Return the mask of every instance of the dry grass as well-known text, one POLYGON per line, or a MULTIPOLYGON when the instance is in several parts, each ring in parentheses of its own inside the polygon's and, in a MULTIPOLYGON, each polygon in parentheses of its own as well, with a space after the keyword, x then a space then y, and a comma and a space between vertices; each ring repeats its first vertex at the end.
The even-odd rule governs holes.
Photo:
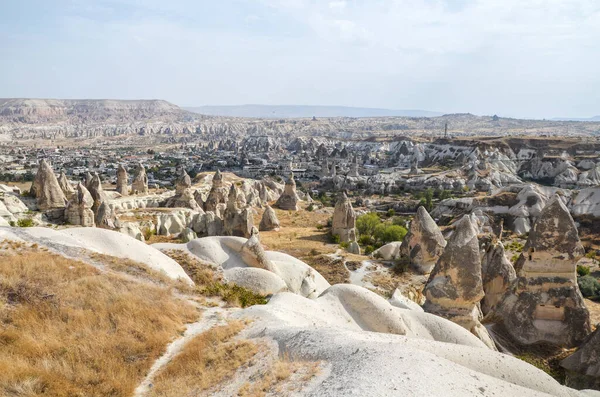
POLYGON ((279 396, 286 395, 295 391, 299 391, 302 385, 310 380, 320 372, 320 362, 289 361, 287 358, 278 360, 264 372, 260 374, 260 379, 256 380, 251 383, 245 383, 236 394, 240 397, 264 397, 270 394, 279 396))
POLYGON ((6 396, 22 396, 45 395, 58 397, 65 396, 130 396, 155 359, 164 351, 166 345, 182 330, 185 323, 197 320, 198 311, 189 304, 173 297, 169 289, 136 282, 102 272, 84 263, 46 252, 22 250, 20 255, 0 255, 0 394, 6 396))
MULTIPOLYGON (((297 211, 287 211, 275 209, 276 214, 280 222, 281 228, 279 231, 265 231, 260 233, 261 241, 265 246, 266 249, 284 252, 293 256, 298 257, 308 256, 313 252, 319 254, 335 252, 339 247, 338 245, 329 243, 328 232, 327 226, 320 230, 317 229, 317 225, 325 226, 331 215, 303 210, 297 211)), ((262 216, 261 212, 255 220, 259 222, 262 216)))
POLYGON ((318 272, 331 284, 350 283, 350 273, 344 264, 344 260, 340 258, 333 258, 323 255, 317 256, 310 256, 302 258, 302 260, 311 266, 318 272))
POLYGON ((149 394, 152 397, 169 397, 192 396, 216 386, 234 375, 238 369, 249 364, 258 351, 258 345, 246 340, 237 340, 233 338, 243 329, 244 324, 236 321, 223 326, 215 327, 197 336, 184 346, 183 351, 179 354, 157 374, 149 394))

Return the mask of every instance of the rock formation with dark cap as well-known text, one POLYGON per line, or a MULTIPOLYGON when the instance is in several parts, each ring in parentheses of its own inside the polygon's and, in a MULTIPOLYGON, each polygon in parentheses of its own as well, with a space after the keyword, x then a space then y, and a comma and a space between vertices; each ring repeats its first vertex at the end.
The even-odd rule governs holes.
POLYGON ((531 230, 523 251, 515 264, 517 279, 493 310, 495 323, 503 323, 505 331, 517 342, 524 345, 545 342, 567 347, 575 346, 582 342, 591 331, 589 314, 578 286, 576 276, 577 261, 584 255, 585 251, 580 241, 575 223, 568 210, 560 197, 556 194, 545 206, 531 230))

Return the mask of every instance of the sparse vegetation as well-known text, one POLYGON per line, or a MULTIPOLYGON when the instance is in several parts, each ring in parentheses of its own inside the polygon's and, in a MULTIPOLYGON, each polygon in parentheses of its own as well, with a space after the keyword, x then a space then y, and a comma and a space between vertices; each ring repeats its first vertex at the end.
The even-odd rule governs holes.
POLYGON ((266 304, 267 301, 265 297, 250 290, 234 284, 224 282, 221 275, 214 266, 203 262, 185 252, 176 250, 167 250, 163 252, 172 258, 180 264, 186 273, 195 283, 194 291, 198 294, 207 297, 219 297, 229 305, 232 306, 246 307, 259 304, 266 304))
POLYGON ((290 361, 287 359, 279 359, 271 366, 261 374, 259 380, 251 383, 245 383, 240 389, 237 394, 238 397, 263 397, 274 392, 277 395, 287 395, 287 392, 298 391, 298 387, 288 388, 286 391, 283 384, 289 379, 293 377, 298 378, 298 374, 301 382, 306 382, 318 374, 320 369, 319 362, 290 361))
POLYGON ((17 226, 22 227, 30 227, 34 226, 34 222, 33 219, 29 218, 22 218, 17 220, 17 226))
POLYGON ((331 284, 350 283, 350 274, 344 263, 343 259, 335 258, 324 255, 318 255, 320 256, 306 257, 301 259, 312 267, 318 272, 331 284))

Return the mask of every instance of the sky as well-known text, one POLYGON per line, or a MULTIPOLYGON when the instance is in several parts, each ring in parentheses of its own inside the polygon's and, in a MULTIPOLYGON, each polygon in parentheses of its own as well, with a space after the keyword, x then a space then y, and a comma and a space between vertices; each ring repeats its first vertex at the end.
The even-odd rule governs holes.
POLYGON ((327 105, 433 110, 446 113, 467 112, 477 114, 535 118, 600 116, 600 0, 165 0, 0 0, 0 97, 150 99, 164 99, 181 106, 258 104, 327 105))

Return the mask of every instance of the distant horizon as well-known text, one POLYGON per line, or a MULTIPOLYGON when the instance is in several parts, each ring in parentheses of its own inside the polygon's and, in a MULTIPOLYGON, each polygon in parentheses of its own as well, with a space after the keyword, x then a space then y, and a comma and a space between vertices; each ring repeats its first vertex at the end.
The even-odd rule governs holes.
MULTIPOLYGON (((308 108, 337 108, 363 110, 398 112, 421 112, 435 114, 428 116, 404 116, 407 117, 439 117, 444 115, 465 114, 470 114, 480 117, 490 117, 495 115, 502 118, 506 118, 526 120, 570 121, 600 121, 600 113, 591 116, 577 117, 568 116, 534 117, 522 117, 497 113, 489 114, 480 114, 470 111, 464 111, 448 112, 426 109, 411 108, 401 109, 364 106, 330 105, 282 104, 248 103, 228 105, 211 104, 197 105, 183 105, 167 99, 161 98, 94 98, 90 97, 86 98, 66 97, 67 98, 55 97, 0 97, 0 100, 42 100, 97 101, 163 101, 176 106, 183 110, 190 111, 195 108, 231 108, 254 107, 308 108)), ((320 116, 318 117, 404 117, 402 116, 320 116)), ((273 115, 273 118, 293 118, 295 117, 273 115)), ((265 116, 243 116, 246 117, 269 118, 265 116)), ((313 117, 307 115, 297 117, 302 118, 313 117)))

